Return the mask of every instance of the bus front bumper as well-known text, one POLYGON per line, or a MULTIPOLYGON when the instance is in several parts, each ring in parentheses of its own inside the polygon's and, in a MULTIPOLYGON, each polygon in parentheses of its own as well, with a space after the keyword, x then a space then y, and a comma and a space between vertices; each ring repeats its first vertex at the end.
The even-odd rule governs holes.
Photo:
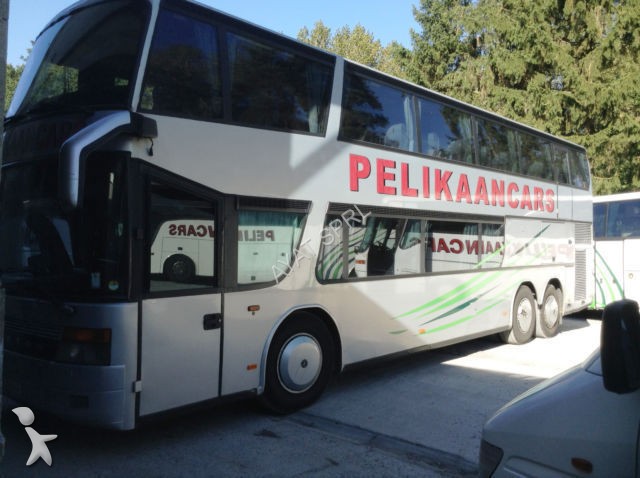
POLYGON ((4 371, 4 395, 23 405, 29 406, 35 411, 40 410, 68 420, 111 429, 133 429, 133 423, 127 423, 125 409, 125 365, 102 366, 66 364, 33 358, 5 350, 4 371))

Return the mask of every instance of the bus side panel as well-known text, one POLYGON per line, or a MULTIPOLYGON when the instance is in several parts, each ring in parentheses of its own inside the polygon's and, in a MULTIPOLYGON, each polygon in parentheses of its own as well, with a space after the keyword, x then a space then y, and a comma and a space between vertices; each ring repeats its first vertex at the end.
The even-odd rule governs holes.
POLYGON ((420 347, 434 347, 508 328, 510 303, 513 288, 501 283, 501 279, 510 282, 515 271, 503 272, 495 270, 489 270, 481 273, 436 275, 428 277, 411 277, 329 284, 323 286, 323 300, 329 311, 338 323, 343 343, 343 361, 344 365, 420 347))
POLYGON ((555 279, 559 281, 563 292, 565 310, 574 308, 577 294, 582 296, 575 285, 575 272, 576 254, 574 224, 570 222, 556 221, 544 221, 514 218, 507 218, 505 229, 505 249, 503 267, 511 267, 522 268, 522 281, 532 283, 539 303, 542 302, 545 289, 551 280, 555 279))
POLYGON ((624 249, 623 262, 625 270, 624 269, 623 283, 624 297, 632 300, 640 301, 640 254, 637 253, 640 249, 640 238, 634 239, 624 239, 624 249))
POLYGON ((595 308, 604 308, 608 303, 624 298, 624 279, 625 275, 624 268, 623 241, 612 240, 608 241, 603 240, 596 242, 595 252, 596 254, 595 267, 595 289, 594 294, 595 308))

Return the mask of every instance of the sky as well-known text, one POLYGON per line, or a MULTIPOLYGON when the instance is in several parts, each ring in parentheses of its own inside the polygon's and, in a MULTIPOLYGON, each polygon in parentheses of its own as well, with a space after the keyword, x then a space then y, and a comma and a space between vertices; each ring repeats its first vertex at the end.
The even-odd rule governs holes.
MULTIPOLYGON (((420 30, 414 18, 412 6, 419 6, 419 0, 341 0, 326 0, 311 2, 300 0, 200 0, 200 2, 266 28, 295 38, 299 30, 306 26, 310 31, 319 19, 334 32, 345 25, 352 28, 360 24, 385 46, 392 41, 396 41, 407 47, 411 47, 410 30, 420 30)), ((10 0, 8 35, 8 53, 7 62, 14 65, 22 64, 31 43, 49 21, 60 11, 73 4, 76 0, 10 0)))

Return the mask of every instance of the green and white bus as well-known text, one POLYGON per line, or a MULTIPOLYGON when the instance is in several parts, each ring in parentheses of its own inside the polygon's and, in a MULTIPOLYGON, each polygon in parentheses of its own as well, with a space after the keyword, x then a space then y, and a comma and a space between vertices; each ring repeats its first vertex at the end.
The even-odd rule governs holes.
POLYGON ((593 289, 592 204, 589 169, 584 149, 559 138, 364 67, 187 0, 84 0, 59 13, 37 38, 7 116, 0 188, 0 268, 6 295, 5 393, 20 403, 73 420, 116 429, 130 429, 161 412, 223 397, 254 395, 278 413, 292 411, 315 402, 333 375, 356 363, 495 334, 515 344, 556 334, 564 314, 589 306, 593 289), (199 259, 192 269, 172 261, 173 274, 164 264, 174 253, 199 259), (181 239, 170 242, 171 230, 181 239))
POLYGON ((599 196, 593 197, 594 207, 595 271, 595 286, 593 308, 602 309, 609 303, 625 298, 640 301, 640 257, 638 253, 640 246, 640 192, 634 192, 599 196))

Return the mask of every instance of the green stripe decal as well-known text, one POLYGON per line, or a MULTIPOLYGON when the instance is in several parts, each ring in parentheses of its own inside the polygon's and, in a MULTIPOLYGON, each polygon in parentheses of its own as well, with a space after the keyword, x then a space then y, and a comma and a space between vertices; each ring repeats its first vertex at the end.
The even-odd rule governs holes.
POLYGON ((476 272, 474 276, 445 293, 394 317, 393 320, 409 321, 416 325, 407 324, 407 328, 397 329, 389 332, 395 336, 416 329, 416 335, 430 334, 449 329, 466 322, 483 313, 491 310, 505 303, 505 294, 520 283, 521 267, 530 266, 540 260, 547 252, 547 247, 542 247, 535 251, 530 249, 530 254, 518 258, 518 255, 527 250, 540 239, 551 225, 546 225, 510 257, 510 270, 490 270, 483 272, 476 270, 484 263, 490 260, 495 260, 496 254, 503 254, 507 244, 498 249, 474 266, 476 272), (482 309, 476 310, 461 317, 455 318, 459 314, 480 301, 482 298, 486 304, 482 309), (424 327, 439 321, 445 322, 433 327, 424 327), (446 322, 449 317, 450 322, 446 322))

